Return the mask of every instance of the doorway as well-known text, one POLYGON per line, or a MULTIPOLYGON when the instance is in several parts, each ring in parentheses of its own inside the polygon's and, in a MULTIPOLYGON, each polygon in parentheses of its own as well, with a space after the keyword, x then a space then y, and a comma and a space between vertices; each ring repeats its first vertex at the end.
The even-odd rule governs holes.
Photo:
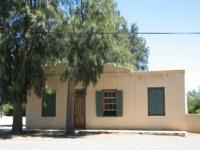
POLYGON ((76 94, 74 104, 74 121, 75 129, 85 129, 85 123, 86 125, 85 120, 85 92, 82 90, 76 90, 76 94))

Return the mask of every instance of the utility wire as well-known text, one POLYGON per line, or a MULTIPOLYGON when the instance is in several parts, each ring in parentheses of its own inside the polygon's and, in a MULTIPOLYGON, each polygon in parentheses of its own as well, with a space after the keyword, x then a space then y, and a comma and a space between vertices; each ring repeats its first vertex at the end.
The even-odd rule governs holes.
POLYGON ((93 35, 91 34, 96 35, 121 35, 119 34, 124 35, 138 34, 141 35, 200 35, 200 32, 138 32, 134 33, 126 32, 74 32, 76 33, 70 32, 66 32, 66 34, 69 34, 73 36, 74 35, 93 35))
MULTIPOLYGON (((94 34, 99 35, 121 35, 119 34, 124 35, 122 34, 127 35, 133 34, 146 35, 200 35, 200 32, 195 32, 197 31, 191 32, 138 32, 134 33, 128 32, 122 32, 124 31, 120 32, 66 32, 52 31, 48 32, 47 30, 47 32, 43 31, 33 31, 32 33, 44 34, 45 33, 49 34, 53 33, 53 34, 57 33, 66 34, 70 34, 71 36, 76 35, 96 35, 94 34)), ((0 30, 2 30, 1 28, 0 30)))
MULTIPOLYGON (((136 32, 136 34, 145 35, 200 35, 200 32, 136 32)), ((129 34, 133 34, 129 32, 74 32, 76 33, 70 32, 66 32, 66 33, 77 35, 82 35, 93 34, 97 34, 101 35, 105 34, 106 35, 110 34, 110 35, 114 34, 112 35, 121 34, 126 34, 124 35, 129 34)))
POLYGON ((144 34, 154 35, 155 34, 160 35, 164 34, 165 35, 169 34, 176 35, 200 35, 200 32, 140 32, 137 34, 142 34, 146 35, 144 34))

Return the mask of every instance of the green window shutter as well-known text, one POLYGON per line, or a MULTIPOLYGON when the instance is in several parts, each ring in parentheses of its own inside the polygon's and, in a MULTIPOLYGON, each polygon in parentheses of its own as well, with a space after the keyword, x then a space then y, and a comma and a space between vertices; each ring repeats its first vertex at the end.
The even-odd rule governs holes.
POLYGON ((99 117, 103 116, 103 112, 104 114, 103 109, 103 92, 101 91, 96 91, 96 113, 97 117, 99 117))
POLYGON ((116 104, 117 105, 116 108, 117 108, 116 111, 116 116, 122 116, 123 114, 123 91, 117 91, 117 95, 116 104))
POLYGON ((165 115, 165 109, 164 94, 164 88, 149 88, 148 91, 148 100, 149 98, 148 102, 149 100, 148 105, 148 112, 149 116, 161 116, 165 115))
POLYGON ((45 92, 42 97, 42 116, 47 117, 51 117, 56 116, 56 92, 49 93, 45 92))

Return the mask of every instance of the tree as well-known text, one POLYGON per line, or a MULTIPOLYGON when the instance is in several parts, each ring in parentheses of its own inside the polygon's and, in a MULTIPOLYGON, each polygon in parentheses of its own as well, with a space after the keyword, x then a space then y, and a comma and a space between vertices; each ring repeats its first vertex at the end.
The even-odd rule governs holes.
POLYGON ((22 103, 26 102, 28 93, 32 88, 37 95, 41 96, 43 92, 45 84, 44 66, 48 63, 54 62, 60 53, 58 52, 60 48, 58 44, 54 44, 59 41, 57 38, 57 30, 59 30, 59 26, 62 15, 61 11, 58 9, 59 1, 56 0, 51 2, 45 1, 41 3, 36 0, 23 0, 19 1, 15 0, 1 0, 0 5, 0 84, 1 94, 2 100, 6 103, 12 103, 14 108, 12 131, 14 133, 18 133, 22 132, 22 103))
POLYGON ((189 113, 195 114, 199 114, 200 112, 200 91, 191 90, 193 91, 189 91, 187 94, 188 105, 188 109, 189 113))
POLYGON ((117 23, 116 28, 113 35, 111 36, 113 36, 112 50, 109 51, 107 55, 107 57, 105 63, 114 63, 118 65, 132 69, 136 70, 134 69, 136 69, 135 63, 136 65, 135 59, 132 54, 131 51, 131 46, 132 46, 130 42, 129 36, 129 32, 127 27, 127 23, 124 17, 122 16, 120 16, 120 12, 118 11, 117 11, 115 16, 117 19, 117 23))
POLYGON ((146 47, 146 42, 144 38, 138 36, 138 33, 139 29, 137 25, 136 24, 132 24, 131 26, 130 33, 130 37, 129 35, 131 46, 131 52, 134 58, 135 62, 135 66, 137 70, 144 71, 148 70, 148 62, 149 50, 147 46, 146 47))
MULTIPOLYGON (((121 32, 127 29, 126 24, 122 21, 122 17, 120 17, 116 8, 115 0, 100 0, 102 1, 96 0, 91 1, 89 0, 73 0, 63 6, 70 9, 67 16, 68 20, 68 24, 65 28, 65 32, 68 32, 67 39, 68 46, 66 48, 65 59, 68 65, 64 74, 63 77, 64 80, 68 79, 68 90, 66 120, 66 134, 74 134, 74 106, 75 86, 78 82, 83 84, 83 87, 85 90, 91 81, 94 85, 95 84, 103 71, 103 67, 106 62, 116 62, 123 65, 131 63, 131 56, 130 49, 128 49, 126 43, 122 44, 123 39, 122 37, 111 33, 121 32), (127 59, 128 56, 130 59, 127 59)), ((129 38, 127 36, 126 40, 129 38)))

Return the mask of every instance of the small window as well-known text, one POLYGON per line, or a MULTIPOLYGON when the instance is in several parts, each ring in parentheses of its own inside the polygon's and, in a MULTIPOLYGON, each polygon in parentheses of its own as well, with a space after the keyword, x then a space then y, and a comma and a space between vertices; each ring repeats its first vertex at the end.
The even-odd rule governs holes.
POLYGON ((111 91, 103 91, 103 104, 104 116, 116 116, 116 105, 117 91, 115 90, 111 91))
POLYGON ((48 91, 44 92, 44 93, 42 97, 42 116, 45 117, 52 117, 56 116, 56 91, 48 91))
POLYGON ((151 116, 164 116, 165 114, 165 91, 163 87, 160 87, 156 88, 148 88, 148 115, 151 116))
POLYGON ((76 92, 76 96, 85 96, 86 95, 86 91, 82 89, 77 89, 76 92))
POLYGON ((110 116, 122 117, 123 115, 123 91, 121 90, 104 90, 102 91, 96 91, 96 113, 97 117, 110 116))

